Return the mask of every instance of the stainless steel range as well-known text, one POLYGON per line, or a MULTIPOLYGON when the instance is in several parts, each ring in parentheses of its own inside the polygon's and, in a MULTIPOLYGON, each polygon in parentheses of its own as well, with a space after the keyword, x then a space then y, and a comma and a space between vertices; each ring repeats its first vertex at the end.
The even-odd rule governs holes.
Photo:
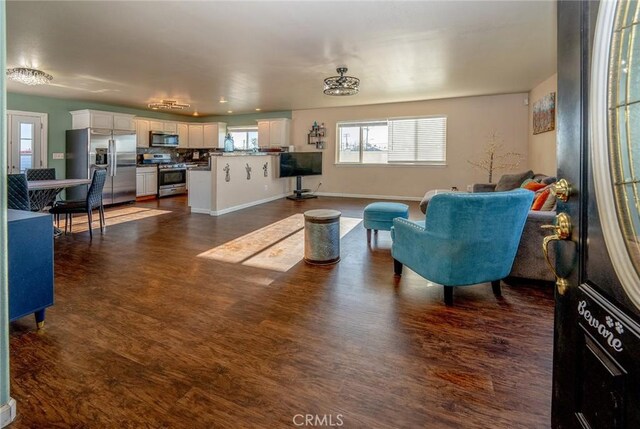
POLYGON ((157 164, 158 168, 158 197, 162 197, 187 193, 186 180, 187 169, 185 164, 172 161, 170 154, 143 154, 143 164, 157 164))

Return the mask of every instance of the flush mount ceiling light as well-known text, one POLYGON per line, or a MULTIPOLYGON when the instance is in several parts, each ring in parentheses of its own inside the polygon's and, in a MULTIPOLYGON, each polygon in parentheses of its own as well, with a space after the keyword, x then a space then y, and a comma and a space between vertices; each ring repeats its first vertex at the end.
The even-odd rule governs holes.
POLYGON ((163 100, 160 102, 148 103, 148 107, 154 110, 182 110, 191 106, 189 104, 185 104, 179 103, 174 100, 163 100))
POLYGON ((36 69, 28 68, 11 68, 6 70, 6 74, 8 78, 21 83, 28 85, 39 85, 48 84, 53 78, 52 76, 42 71, 36 69))
POLYGON ((348 96, 357 94, 359 91, 359 86, 360 80, 357 78, 343 75, 348 71, 347 67, 338 67, 336 70, 341 76, 334 76, 324 79, 324 94, 334 96, 348 96))

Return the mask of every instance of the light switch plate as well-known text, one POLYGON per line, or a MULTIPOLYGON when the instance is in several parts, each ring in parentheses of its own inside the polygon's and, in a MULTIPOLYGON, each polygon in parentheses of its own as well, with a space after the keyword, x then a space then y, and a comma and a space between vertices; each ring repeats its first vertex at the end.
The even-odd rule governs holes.
POLYGON ((52 156, 53 159, 60 160, 64 159, 64 153, 53 153, 52 156))

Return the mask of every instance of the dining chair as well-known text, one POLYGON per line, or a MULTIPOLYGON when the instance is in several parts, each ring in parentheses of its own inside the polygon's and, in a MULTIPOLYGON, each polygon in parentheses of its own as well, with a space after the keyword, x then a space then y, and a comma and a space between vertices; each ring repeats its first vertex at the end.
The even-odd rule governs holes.
POLYGON ((92 179, 86 198, 82 200, 74 200, 58 201, 49 211, 56 216, 58 222, 60 214, 65 214, 65 233, 66 235, 68 225, 70 233, 72 228, 72 224, 73 214, 82 213, 86 213, 88 218, 88 223, 90 236, 92 239, 92 224, 93 210, 97 209, 99 214, 100 229, 102 234, 106 225, 104 215, 104 209, 102 195, 103 189, 106 179, 106 170, 102 169, 96 169, 93 174, 92 179))
POLYGON ((9 174, 7 177, 7 207, 10 209, 30 211, 31 207, 30 203, 27 179, 25 174, 9 174))
POLYGON ((475 193, 458 192, 437 194, 432 198, 424 221, 415 222, 400 218, 393 219, 392 238, 392 252, 395 274, 400 276, 404 265, 426 279, 444 286, 445 305, 453 305, 453 287, 491 282, 494 294, 501 296, 500 281, 508 275, 513 264, 534 193, 523 189, 505 192, 475 193))
MULTIPOLYGON (((56 201, 57 191, 48 189, 43 190, 33 190, 29 191, 31 201, 35 201, 42 202, 42 207, 35 207, 32 203, 32 210, 37 211, 46 207, 52 207, 56 201)), ((27 181, 56 180, 56 173, 55 168, 36 168, 34 169, 26 169, 25 173, 27 181)))

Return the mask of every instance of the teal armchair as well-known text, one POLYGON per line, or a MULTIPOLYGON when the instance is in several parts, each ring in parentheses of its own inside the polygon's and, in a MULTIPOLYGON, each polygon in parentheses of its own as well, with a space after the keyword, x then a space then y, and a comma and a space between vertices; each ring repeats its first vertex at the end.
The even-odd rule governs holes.
POLYGON ((500 281, 510 273, 534 194, 529 190, 519 189, 507 192, 475 193, 445 193, 435 195, 430 201, 425 221, 417 222, 399 218, 394 219, 391 233, 393 241, 392 250, 395 274, 400 276, 405 265, 426 279, 444 286, 445 304, 453 305, 453 287, 491 282, 495 296, 501 296, 500 281))

